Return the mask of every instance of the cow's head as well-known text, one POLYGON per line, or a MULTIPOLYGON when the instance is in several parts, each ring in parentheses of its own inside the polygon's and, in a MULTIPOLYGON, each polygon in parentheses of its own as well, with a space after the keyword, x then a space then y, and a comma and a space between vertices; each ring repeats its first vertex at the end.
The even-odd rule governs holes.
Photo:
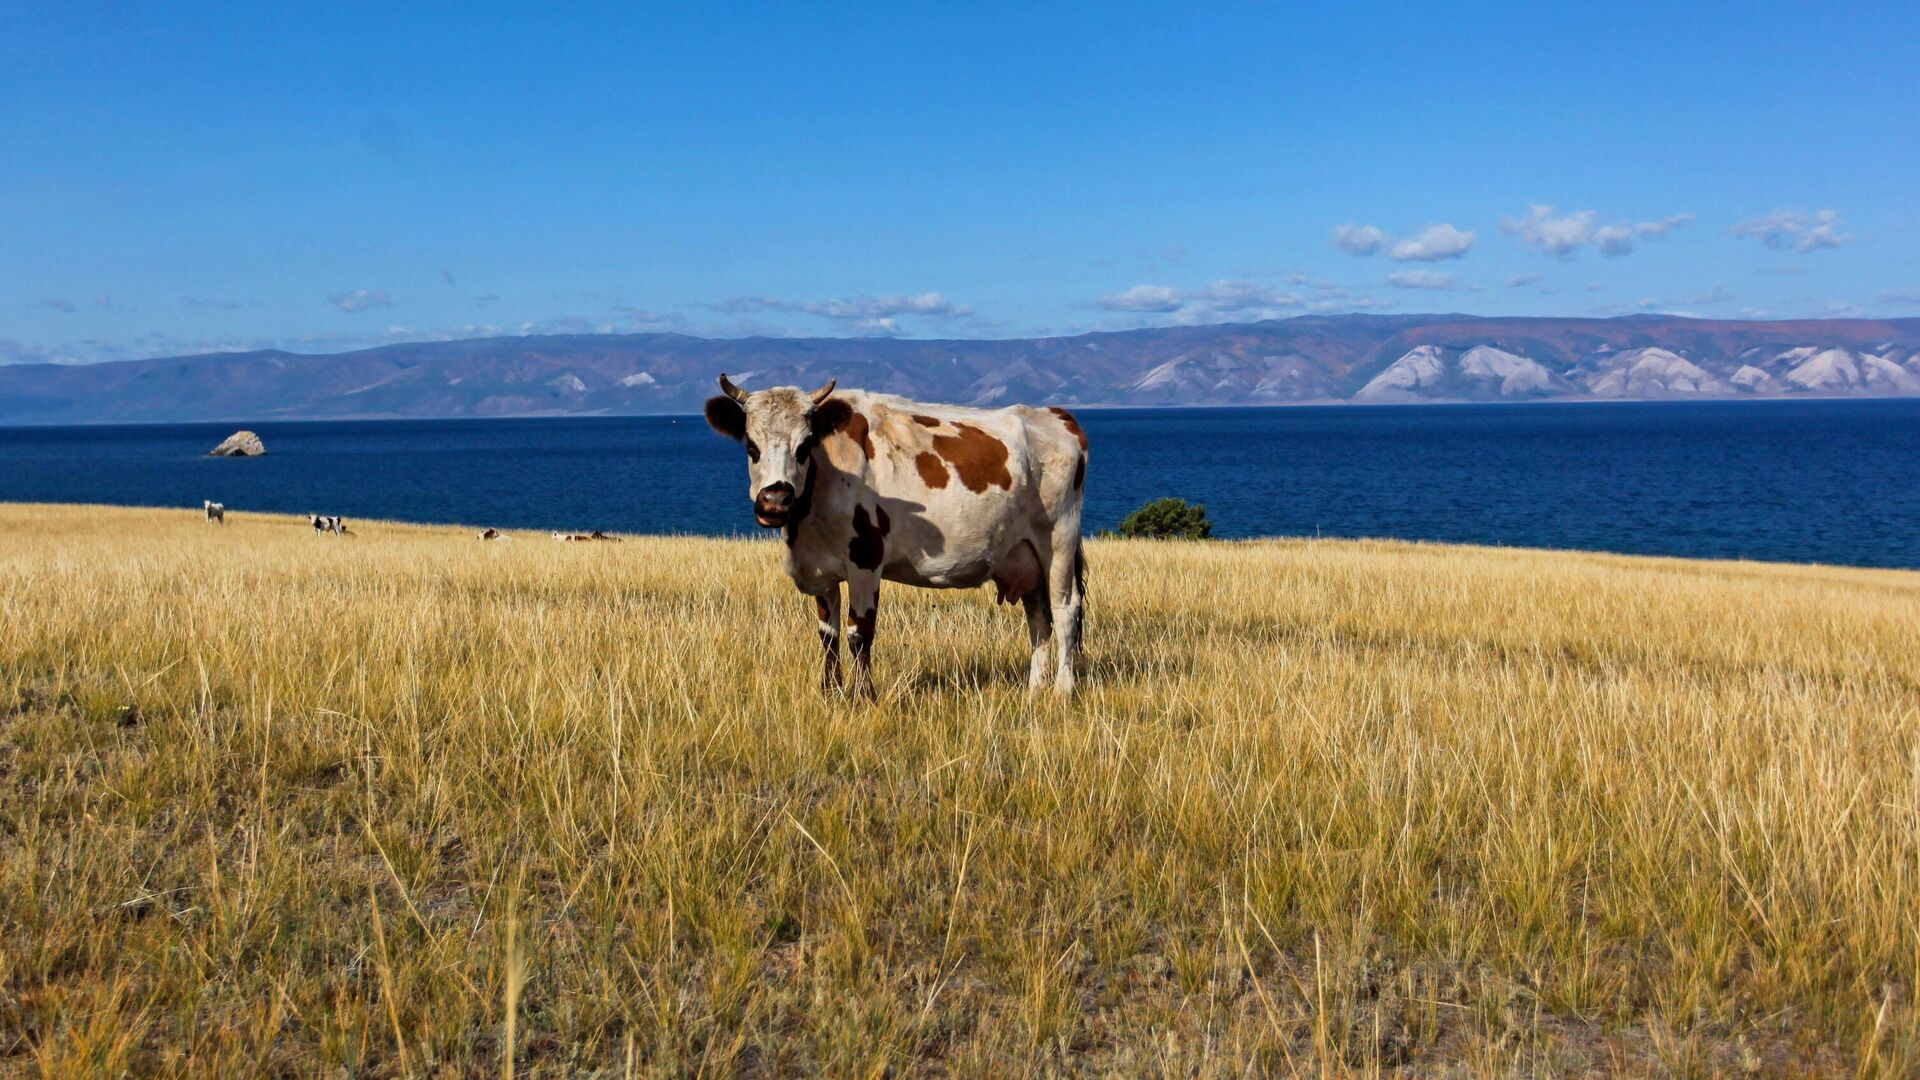
POLYGON ((705 419, 718 432, 743 443, 749 460, 749 491, 757 524, 767 528, 784 527, 794 513, 797 494, 804 490, 817 440, 815 410, 829 398, 835 386, 834 380, 810 394, 793 387, 772 388, 751 393, 738 388, 723 373, 718 380, 724 395, 711 398, 705 404, 705 419))

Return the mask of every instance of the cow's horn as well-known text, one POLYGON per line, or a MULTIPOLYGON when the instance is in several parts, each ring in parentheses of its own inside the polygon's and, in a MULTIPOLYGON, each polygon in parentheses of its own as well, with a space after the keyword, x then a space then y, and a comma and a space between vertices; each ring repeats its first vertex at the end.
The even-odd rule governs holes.
POLYGON ((742 390, 729 380, 725 373, 721 373, 719 377, 719 384, 724 393, 734 401, 744 404, 748 393, 742 390))
POLYGON ((830 379, 829 382, 811 394, 812 403, 816 406, 822 404, 832 393, 837 383, 837 379, 830 379))

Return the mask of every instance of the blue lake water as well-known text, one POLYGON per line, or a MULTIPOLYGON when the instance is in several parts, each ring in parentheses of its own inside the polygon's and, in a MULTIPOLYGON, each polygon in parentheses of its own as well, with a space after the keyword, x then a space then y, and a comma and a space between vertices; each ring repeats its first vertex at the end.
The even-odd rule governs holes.
MULTIPOLYGON (((1835 401, 1215 409, 1081 410, 1092 445, 1087 487, 1087 529, 1107 528, 1147 499, 1172 494, 1207 504, 1219 536, 1310 535, 1395 538, 1691 556, 1920 568, 1920 401, 1835 401)), ((57 501, 196 508, 209 497, 236 511, 309 512, 511 528, 728 534, 751 531, 743 453, 694 416, 463 421, 253 423, 270 451, 261 459, 210 459, 204 453, 239 425, 209 424, 0 429, 0 501, 57 501)))

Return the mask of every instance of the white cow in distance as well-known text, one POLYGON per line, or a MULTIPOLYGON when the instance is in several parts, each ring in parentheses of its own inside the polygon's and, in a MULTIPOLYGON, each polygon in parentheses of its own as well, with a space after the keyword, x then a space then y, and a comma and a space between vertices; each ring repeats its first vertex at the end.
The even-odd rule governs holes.
POLYGON ((349 537, 353 535, 346 525, 344 518, 336 515, 325 515, 311 514, 310 523, 316 536, 325 535, 330 535, 338 537, 349 537))

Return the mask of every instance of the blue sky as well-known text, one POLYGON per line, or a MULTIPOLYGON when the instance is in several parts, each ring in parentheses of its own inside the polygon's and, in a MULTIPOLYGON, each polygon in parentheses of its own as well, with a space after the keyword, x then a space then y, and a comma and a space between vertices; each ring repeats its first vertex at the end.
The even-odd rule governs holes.
POLYGON ((1381 5, 794 5, 733 9, 320 5, 264 15, 247 6, 0 3, 0 361, 113 359, 265 344, 312 352, 402 340, 553 331, 1012 336, 1340 311, 1579 315, 1672 311, 1719 317, 1920 316, 1920 5, 1753 10, 1748 5, 1381 5))

